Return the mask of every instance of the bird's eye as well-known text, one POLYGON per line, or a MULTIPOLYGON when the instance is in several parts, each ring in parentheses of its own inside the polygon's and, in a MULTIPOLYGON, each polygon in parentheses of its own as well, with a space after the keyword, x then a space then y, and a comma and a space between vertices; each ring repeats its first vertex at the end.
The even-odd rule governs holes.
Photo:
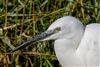
POLYGON ((58 27, 54 29, 55 34, 56 33, 60 31, 61 29, 62 28, 58 27))

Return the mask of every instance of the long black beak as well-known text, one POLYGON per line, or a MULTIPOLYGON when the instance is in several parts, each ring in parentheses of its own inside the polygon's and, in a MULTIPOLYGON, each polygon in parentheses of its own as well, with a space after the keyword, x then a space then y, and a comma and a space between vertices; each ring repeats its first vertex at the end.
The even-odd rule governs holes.
POLYGON ((52 31, 47 31, 42 33, 41 34, 36 36, 37 37, 34 37, 26 42, 17 47, 10 52, 14 52, 18 50, 22 49, 35 43, 48 37, 53 34, 55 33, 52 31))

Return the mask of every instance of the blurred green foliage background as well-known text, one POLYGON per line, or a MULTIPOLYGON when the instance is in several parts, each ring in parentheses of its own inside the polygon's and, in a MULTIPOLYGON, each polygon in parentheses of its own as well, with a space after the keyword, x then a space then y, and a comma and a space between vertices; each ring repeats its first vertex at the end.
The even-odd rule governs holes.
POLYGON ((12 54, 10 53, 11 49, 14 49, 15 47, 28 40, 32 37, 39 34, 47 29, 51 23, 52 23, 57 19, 63 16, 71 15, 72 16, 76 17, 80 19, 84 25, 91 23, 100 23, 100 0, 0 0, 0 67, 61 67, 59 63, 56 58, 53 46, 53 41, 50 41, 40 42, 16 52, 12 54))

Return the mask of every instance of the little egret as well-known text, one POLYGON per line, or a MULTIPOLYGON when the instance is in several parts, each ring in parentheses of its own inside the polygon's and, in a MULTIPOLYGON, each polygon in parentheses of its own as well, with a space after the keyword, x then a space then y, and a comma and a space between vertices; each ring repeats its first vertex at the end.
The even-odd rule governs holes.
POLYGON ((54 47, 57 58, 60 63, 62 67, 79 67, 77 66, 82 67, 80 66, 85 67, 91 67, 91 66, 95 67, 99 67, 100 65, 100 41, 99 43, 100 39, 100 25, 99 23, 95 23, 89 24, 86 26, 83 25, 77 18, 70 16, 64 16, 64 17, 57 19, 54 23, 53 22, 50 26, 47 30, 48 31, 41 33, 43 34, 38 35, 35 37, 34 37, 28 41, 19 46, 13 50, 11 51, 14 52, 25 47, 29 45, 32 45, 32 43, 35 43, 39 41, 51 40, 55 40, 54 47))

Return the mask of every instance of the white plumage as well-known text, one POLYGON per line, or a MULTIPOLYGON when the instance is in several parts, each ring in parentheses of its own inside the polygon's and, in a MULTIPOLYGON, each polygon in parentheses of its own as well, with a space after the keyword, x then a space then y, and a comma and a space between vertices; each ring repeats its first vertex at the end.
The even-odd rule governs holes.
POLYGON ((24 43, 20 46, 19 46, 11 52, 17 51, 16 50, 20 49, 25 46, 26 47, 27 45, 32 43, 33 42, 41 41, 50 40, 55 40, 54 47, 56 55, 62 67, 99 67, 100 65, 100 60, 99 62, 100 58, 100 24, 98 23, 88 24, 90 25, 84 26, 77 18, 70 16, 65 16, 61 18, 60 18, 50 25, 50 26, 45 33, 43 33, 35 38, 31 39, 31 40, 24 43))
POLYGON ((96 23, 90 24, 85 27, 79 20, 71 16, 66 16, 64 17, 63 17, 55 21, 48 29, 49 30, 56 29, 54 28, 60 27, 61 29, 61 31, 55 34, 50 36, 51 37, 49 37, 44 40, 48 40, 55 39, 54 50, 55 48, 56 55, 59 61, 62 66, 63 67, 80 66, 78 67, 82 66, 82 67, 84 66, 85 67, 89 66, 90 67, 92 66, 97 67, 95 66, 99 67, 100 63, 100 54, 99 56, 100 52, 100 24, 96 23))

